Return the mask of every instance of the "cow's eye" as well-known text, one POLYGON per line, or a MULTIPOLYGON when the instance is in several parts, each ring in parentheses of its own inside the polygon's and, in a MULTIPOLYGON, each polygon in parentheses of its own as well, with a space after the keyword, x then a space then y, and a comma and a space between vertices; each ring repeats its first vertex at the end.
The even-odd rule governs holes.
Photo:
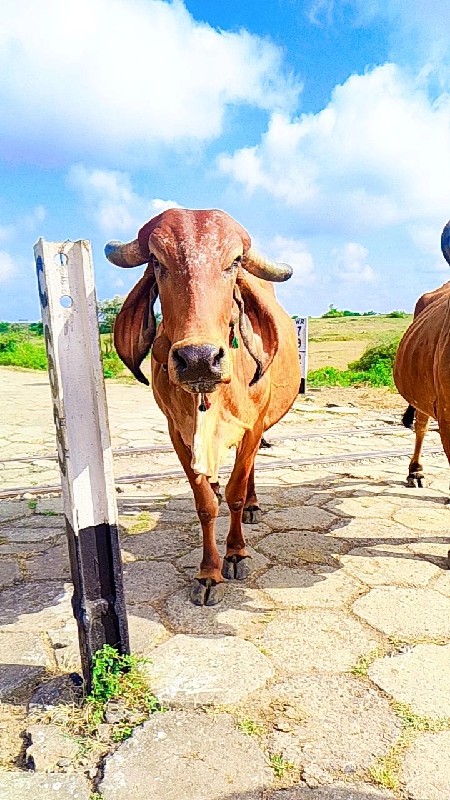
POLYGON ((224 272, 225 275, 232 275, 242 262, 242 256, 238 256, 230 265, 230 266, 225 269, 224 272))
POLYGON ((165 266, 158 260, 154 254, 152 254, 151 261, 153 267, 155 271, 157 271, 160 277, 164 276, 167 272, 167 270, 165 266))

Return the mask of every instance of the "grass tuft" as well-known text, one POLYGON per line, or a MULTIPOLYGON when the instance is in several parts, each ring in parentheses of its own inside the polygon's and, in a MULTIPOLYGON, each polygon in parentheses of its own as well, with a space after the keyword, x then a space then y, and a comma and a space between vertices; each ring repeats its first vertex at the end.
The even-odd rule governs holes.
POLYGON ((287 772, 291 772, 296 769, 293 763, 285 759, 280 753, 274 753, 269 755, 269 760, 270 764, 277 778, 282 778, 287 772))
POLYGON ((264 735, 265 731, 264 727, 259 723, 254 720, 250 719, 242 719, 237 722, 237 729, 250 736, 253 735, 258 737, 262 737, 264 735))

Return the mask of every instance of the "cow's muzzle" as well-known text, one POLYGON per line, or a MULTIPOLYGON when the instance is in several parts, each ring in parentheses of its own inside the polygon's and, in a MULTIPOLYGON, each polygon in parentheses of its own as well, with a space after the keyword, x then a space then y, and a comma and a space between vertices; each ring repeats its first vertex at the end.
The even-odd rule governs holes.
POLYGON ((223 347, 210 344, 188 344, 183 346, 173 346, 171 353, 171 372, 176 381, 189 391, 196 393, 202 392, 209 393, 215 390, 219 384, 230 380, 226 352, 223 347))

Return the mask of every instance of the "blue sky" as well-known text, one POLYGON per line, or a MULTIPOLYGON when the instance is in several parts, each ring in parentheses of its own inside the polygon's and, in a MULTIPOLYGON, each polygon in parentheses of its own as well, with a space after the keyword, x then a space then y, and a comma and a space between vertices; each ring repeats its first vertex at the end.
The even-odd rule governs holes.
POLYGON ((450 278, 439 248, 441 230, 450 216, 450 5, 447 0, 273 0, 255 1, 163 0, 3 0, 0 9, 0 320, 37 319, 39 315, 32 246, 40 236, 53 241, 84 238, 92 240, 98 298, 127 293, 142 271, 123 272, 104 261, 103 244, 110 239, 130 239, 147 219, 169 206, 224 208, 248 229, 256 246, 270 257, 292 263, 295 276, 277 292, 290 313, 320 315, 331 305, 359 311, 411 310, 418 295, 450 278))

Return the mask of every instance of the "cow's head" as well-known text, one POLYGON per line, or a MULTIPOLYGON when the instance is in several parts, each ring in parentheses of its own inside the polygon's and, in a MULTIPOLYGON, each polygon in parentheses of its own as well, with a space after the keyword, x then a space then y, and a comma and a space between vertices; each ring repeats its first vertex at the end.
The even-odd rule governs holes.
POLYGON ((139 381, 149 383, 139 367, 153 344, 153 355, 156 360, 167 365, 170 381, 190 392, 213 392, 220 383, 230 382, 230 325, 238 324, 242 339, 257 366, 252 383, 260 379, 272 361, 278 347, 278 328, 265 293, 256 281, 249 279, 248 272, 266 281, 284 281, 292 275, 292 269, 287 265, 273 264, 252 250, 249 235, 236 221, 224 212, 216 210, 187 210, 178 208, 165 211, 140 228, 137 239, 129 243, 111 242, 105 246, 105 254, 112 263, 121 267, 131 267, 148 263, 145 273, 127 297, 115 323, 114 336, 117 353, 139 381), (153 305, 159 293, 164 322, 162 331, 155 340, 156 326, 153 305))

